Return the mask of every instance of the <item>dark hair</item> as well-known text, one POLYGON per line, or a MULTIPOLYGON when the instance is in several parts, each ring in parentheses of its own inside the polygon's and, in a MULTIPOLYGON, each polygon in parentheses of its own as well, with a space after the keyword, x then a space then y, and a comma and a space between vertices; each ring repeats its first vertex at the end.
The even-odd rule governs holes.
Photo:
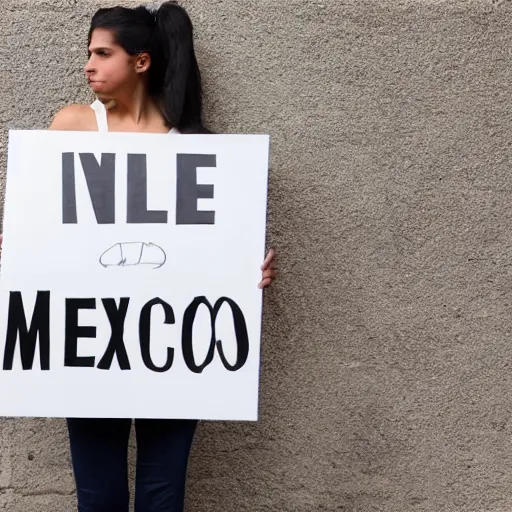
POLYGON ((104 28, 112 30, 116 41, 130 56, 148 52, 151 58, 151 64, 149 70, 149 92, 159 103, 166 123, 177 128, 183 133, 210 133, 202 124, 202 96, 200 72, 195 55, 193 40, 193 25, 185 9, 173 2, 166 1, 155 12, 144 6, 134 8, 118 7, 99 9, 92 18, 88 39, 90 44, 93 31, 98 28, 104 28))

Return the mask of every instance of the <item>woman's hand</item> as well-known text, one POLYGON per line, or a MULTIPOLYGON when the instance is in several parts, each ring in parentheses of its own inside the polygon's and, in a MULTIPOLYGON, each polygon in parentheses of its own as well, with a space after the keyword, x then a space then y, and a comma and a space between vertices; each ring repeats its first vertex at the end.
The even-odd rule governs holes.
POLYGON ((261 289, 268 287, 273 281, 277 275, 277 270, 275 266, 276 254, 275 249, 270 249, 261 268, 262 272, 262 279, 258 286, 261 289))

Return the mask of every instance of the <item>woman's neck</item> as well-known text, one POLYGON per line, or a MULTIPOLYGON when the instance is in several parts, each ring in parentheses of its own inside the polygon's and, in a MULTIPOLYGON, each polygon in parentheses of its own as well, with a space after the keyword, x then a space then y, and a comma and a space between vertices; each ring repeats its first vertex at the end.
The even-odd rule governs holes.
POLYGON ((121 121, 125 120, 131 124, 138 125, 145 125, 149 123, 151 119, 156 116, 160 117, 161 114, 153 98, 147 94, 147 89, 141 85, 133 90, 128 92, 119 93, 115 98, 103 101, 107 110, 121 121))

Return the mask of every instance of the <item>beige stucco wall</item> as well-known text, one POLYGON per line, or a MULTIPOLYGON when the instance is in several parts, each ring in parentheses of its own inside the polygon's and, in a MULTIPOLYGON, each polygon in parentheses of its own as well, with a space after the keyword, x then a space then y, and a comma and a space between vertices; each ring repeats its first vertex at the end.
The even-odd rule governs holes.
MULTIPOLYGON (((202 423, 191 458, 187 501, 189 511, 362 512, 404 512, 429 511, 509 512, 512 508, 512 80, 512 1, 478 0, 184 0, 194 21, 205 89, 207 121, 215 131, 271 133, 272 144, 268 241, 279 250, 281 278, 266 295, 261 388, 261 418, 258 424, 202 423)), ((85 38, 89 17, 100 3, 92 0, 2 0, 0 14, 0 169, 5 174, 7 128, 46 128, 53 113, 65 104, 90 100, 81 72, 86 57, 85 38)), ((51 419, 0 420, 0 510, 69 512, 75 502, 64 421, 51 419)))

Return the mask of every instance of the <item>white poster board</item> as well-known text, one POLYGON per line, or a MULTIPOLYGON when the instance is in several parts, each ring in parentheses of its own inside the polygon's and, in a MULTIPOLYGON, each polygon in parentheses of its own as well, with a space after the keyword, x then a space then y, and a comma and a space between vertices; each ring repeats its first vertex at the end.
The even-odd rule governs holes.
POLYGON ((257 420, 262 294, 258 286, 264 254, 269 140, 266 135, 186 135, 36 131, 10 131, 0 289, 0 416, 174 418, 239 420, 257 420))

